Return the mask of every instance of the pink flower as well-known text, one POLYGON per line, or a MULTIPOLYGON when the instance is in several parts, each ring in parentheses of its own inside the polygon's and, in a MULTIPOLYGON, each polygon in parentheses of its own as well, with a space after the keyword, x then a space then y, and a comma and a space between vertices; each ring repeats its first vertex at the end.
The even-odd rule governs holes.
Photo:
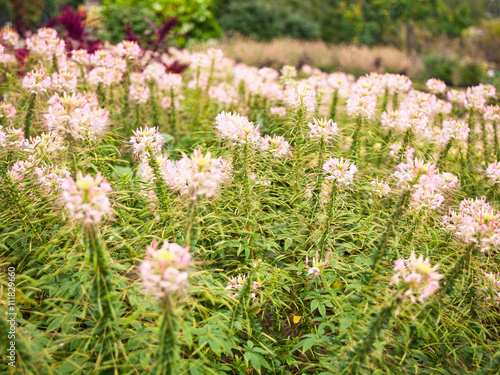
POLYGON ((137 104, 144 104, 148 102, 150 95, 150 89, 146 86, 141 85, 137 84, 133 84, 129 86, 129 100, 134 103, 137 104))
POLYGON ((286 108, 284 107, 275 106, 270 108, 270 112, 271 114, 279 117, 283 117, 287 115, 286 108))
POLYGON ((442 81, 438 79, 432 78, 428 80, 427 79, 426 86, 433 94, 445 93, 443 92, 445 91, 447 86, 446 86, 445 82, 442 81))
POLYGON ((353 181, 354 175, 357 171, 357 167, 348 159, 344 160, 342 157, 340 160, 336 158, 332 158, 323 164, 323 169, 328 175, 325 180, 331 180, 344 185, 349 185, 353 181))
POLYGON ((435 272, 440 265, 431 266, 429 258, 424 259, 422 254, 417 258, 414 252, 412 252, 409 259, 400 259, 396 260, 394 269, 395 273, 392 278, 392 283, 399 285, 400 283, 405 284, 408 289, 406 291, 400 298, 410 297, 411 303, 415 303, 418 298, 419 302, 424 303, 424 300, 432 296, 439 288, 439 280, 445 276, 435 272))
POLYGON ((136 42, 132 41, 122 41, 117 45, 115 50, 118 55, 123 58, 129 59, 130 60, 134 60, 138 59, 141 53, 141 49, 140 47, 136 42))
POLYGON ((109 200, 106 194, 112 191, 111 187, 99 172, 95 177, 89 175, 83 176, 80 170, 78 171, 76 181, 70 178, 62 184, 63 192, 63 196, 68 213, 73 220, 78 221, 86 226, 97 225, 105 215, 111 216, 112 212, 109 200))
MULTIPOLYGON (((237 298, 247 282, 247 275, 240 275, 230 278, 227 284, 225 289, 228 290, 228 294, 233 298, 237 298)), ((252 291, 255 293, 251 293, 251 297, 253 301, 256 299, 256 292, 260 289, 260 284, 254 281, 252 284, 252 291)))
POLYGON ((329 262, 330 254, 332 252, 328 252, 324 261, 319 260, 319 255, 318 250, 315 255, 315 258, 313 258, 311 268, 309 265, 309 258, 307 255, 305 261, 304 268, 308 268, 308 275, 313 277, 314 278, 318 276, 320 276, 321 272, 329 262))
POLYGON ((376 95, 370 95, 362 96, 355 94, 348 99, 346 107, 348 115, 352 117, 357 117, 369 119, 375 115, 375 111, 377 99, 376 95))
POLYGON ((290 144, 286 141, 284 137, 275 135, 274 133, 273 138, 266 134, 262 139, 261 146, 260 148, 262 152, 266 152, 272 155, 276 158, 282 158, 287 156, 290 152, 290 144))
POLYGON ((499 183, 500 185, 500 165, 499 163, 496 159, 495 162, 488 165, 487 169, 486 170, 486 176, 494 183, 499 183))
POLYGON ((151 246, 146 246, 146 257, 139 269, 142 278, 143 288, 148 292, 159 298, 163 298, 172 293, 182 293, 187 288, 188 272, 186 271, 191 261, 191 255, 188 247, 183 247, 175 243, 170 243, 166 240, 160 249, 157 248, 157 240, 154 240, 151 246))
POLYGON ((389 194, 391 190, 389 185, 388 184, 378 180, 378 177, 370 183, 371 189, 372 192, 376 194, 381 198, 388 195, 389 194))
POLYGON ((316 95, 315 91, 305 86, 294 88, 286 88, 284 95, 284 101, 287 105, 296 109, 303 108, 310 112, 314 111, 316 107, 316 95))
POLYGON ((46 75, 45 71, 41 70, 34 70, 27 73, 27 74, 23 79, 22 83, 22 87, 28 90, 32 93, 38 94, 45 93, 51 86, 51 79, 46 75))
POLYGON ((443 229, 452 232, 466 243, 478 243, 481 252, 485 252, 497 247, 500 245, 500 212, 494 211, 491 205, 486 202, 485 198, 481 199, 466 199, 461 202, 458 212, 451 210, 448 215, 442 217, 444 226, 443 229))
POLYGON ((258 127, 248 120, 248 118, 235 113, 231 114, 231 113, 222 112, 216 117, 215 121, 216 125, 215 129, 216 131, 222 139, 230 141, 237 144, 242 144, 247 143, 251 145, 258 145, 261 139, 258 127))
POLYGON ((326 140, 333 139, 337 135, 339 130, 337 124, 331 119, 327 120, 326 118, 320 118, 322 119, 313 118, 314 124, 308 122, 308 127, 310 128, 309 137, 314 138, 323 138, 326 140))
POLYGON ((158 128, 154 127, 151 128, 147 127, 143 127, 133 131, 133 135, 130 139, 129 143, 133 146, 133 154, 143 156, 155 155, 161 153, 161 148, 164 141, 162 136, 160 134, 158 128))
POLYGON ((85 95, 80 93, 68 95, 64 92, 62 96, 56 94, 51 97, 48 102, 48 113, 44 115, 47 126, 51 131, 55 132, 64 137, 69 136, 75 139, 86 139, 92 142, 99 140, 103 135, 108 123, 109 111, 99 107, 95 94, 85 95))

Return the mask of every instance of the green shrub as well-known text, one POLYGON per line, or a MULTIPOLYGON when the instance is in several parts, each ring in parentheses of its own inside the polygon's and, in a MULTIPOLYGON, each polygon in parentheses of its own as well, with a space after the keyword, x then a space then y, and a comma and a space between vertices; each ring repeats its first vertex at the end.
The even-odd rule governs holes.
POLYGON ((140 35, 149 27, 144 20, 147 18, 159 25, 164 21, 174 16, 179 19, 179 25, 176 30, 177 33, 183 34, 176 38, 177 45, 185 46, 189 39, 200 40, 205 40, 220 36, 220 28, 214 14, 214 6, 212 0, 161 0, 157 1, 149 0, 144 1, 132 0, 125 0, 109 1, 103 1, 103 6, 101 10, 103 17, 103 25, 107 30, 102 34, 106 39, 115 42, 119 42, 124 35, 123 28, 129 19, 133 32, 140 35))
POLYGON ((255 1, 244 2, 234 1, 228 4, 220 18, 221 28, 227 32, 236 32, 260 40, 267 41, 277 37, 284 36, 300 39, 310 40, 320 37, 320 29, 318 23, 298 13, 290 12, 287 8, 279 7, 274 7, 262 1, 259 0, 255 1))
POLYGON ((433 78, 441 79, 449 85, 454 84, 454 76, 456 71, 458 67, 458 63, 456 59, 445 57, 443 56, 431 55, 422 58, 425 68, 424 71, 424 79, 433 78))
POLYGON ((103 17, 103 29, 99 36, 113 44, 117 44, 124 39, 126 35, 124 29, 127 25, 127 21, 129 21, 133 33, 139 36, 143 35, 144 31, 149 29, 149 25, 144 20, 149 19, 154 22, 159 23, 157 17, 154 11, 150 9, 141 7, 123 7, 115 5, 104 7, 100 10, 103 17))
POLYGON ((483 82, 486 77, 487 70, 487 66, 484 62, 478 61, 468 61, 460 63, 460 66, 458 76, 458 84, 462 86, 473 86, 483 82))

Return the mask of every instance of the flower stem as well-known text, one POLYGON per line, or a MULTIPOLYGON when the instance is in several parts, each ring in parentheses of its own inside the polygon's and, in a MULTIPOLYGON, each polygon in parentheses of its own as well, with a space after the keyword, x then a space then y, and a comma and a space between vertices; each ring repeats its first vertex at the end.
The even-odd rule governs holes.
POLYGON ((333 212, 334 201, 336 197, 337 187, 337 183, 333 182, 330 193, 327 207, 326 211, 326 215, 324 225, 323 233, 318 246, 321 256, 323 255, 324 251, 324 245, 328 236, 332 218, 333 212))
POLYGON ((24 135, 26 139, 29 139, 30 137, 31 128, 34 110, 35 103, 36 99, 36 94, 32 93, 30 97, 27 111, 24 122, 24 135))
POLYGON ((435 167, 439 169, 442 163, 445 159, 451 147, 453 139, 450 139, 447 143, 445 147, 440 154, 438 160, 435 167))
POLYGON ((403 212, 407 205, 410 195, 411 189, 406 189, 401 196, 400 200, 389 221, 384 232, 379 240, 378 244, 375 249, 373 255, 373 259, 371 267, 371 275, 368 276, 368 282, 372 282, 371 281, 376 272, 377 268, 382 258, 384 257, 388 239, 392 234, 394 230, 395 224, 403 212))
POLYGON ((176 329, 176 318, 173 309, 171 297, 167 295, 162 301, 163 306, 162 307, 163 313, 162 313, 159 336, 159 350, 155 375, 174 375, 175 361, 177 356, 176 329))
POLYGON ((333 94, 332 102, 330 107, 329 116, 334 122, 335 120, 337 110, 338 96, 338 89, 336 89, 333 94))

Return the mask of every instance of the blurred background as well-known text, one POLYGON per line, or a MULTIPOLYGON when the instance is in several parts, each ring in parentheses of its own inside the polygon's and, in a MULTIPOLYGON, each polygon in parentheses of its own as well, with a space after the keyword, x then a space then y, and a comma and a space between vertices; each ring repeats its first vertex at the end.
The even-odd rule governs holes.
MULTIPOLYGON (((279 68, 285 64, 300 66, 310 65, 328 72, 339 70, 358 75, 373 71, 405 74, 415 79, 440 78, 450 85, 465 86, 480 83, 500 84, 500 0, 250 0, 246 1, 228 0, 61 0, 0 0, 0 25, 14 27, 22 36, 41 26, 52 26, 77 41, 85 35, 103 43, 109 42, 115 44, 124 39, 137 39, 143 46, 151 43, 153 37, 160 38, 171 47, 197 49, 216 47, 223 49, 227 56, 248 64, 279 68)), ((86 43, 86 48, 95 48, 99 44, 86 43)))

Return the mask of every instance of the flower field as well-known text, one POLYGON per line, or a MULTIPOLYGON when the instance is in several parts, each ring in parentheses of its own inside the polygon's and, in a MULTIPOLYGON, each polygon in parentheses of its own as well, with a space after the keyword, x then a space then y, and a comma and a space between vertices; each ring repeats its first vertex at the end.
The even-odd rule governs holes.
POLYGON ((134 41, 126 41, 90 52, 67 45, 52 28, 44 28, 24 40, 10 29, 0 31, 0 287, 2 298, 0 321, 1 374, 498 374, 500 370, 500 266, 500 175, 498 129, 500 114, 495 87, 483 84, 458 91, 433 78, 418 90, 407 76, 375 73, 357 78, 340 72, 328 74, 304 64, 301 70, 286 65, 279 70, 237 64, 217 49, 195 52, 170 48, 169 54, 143 49, 134 41))

